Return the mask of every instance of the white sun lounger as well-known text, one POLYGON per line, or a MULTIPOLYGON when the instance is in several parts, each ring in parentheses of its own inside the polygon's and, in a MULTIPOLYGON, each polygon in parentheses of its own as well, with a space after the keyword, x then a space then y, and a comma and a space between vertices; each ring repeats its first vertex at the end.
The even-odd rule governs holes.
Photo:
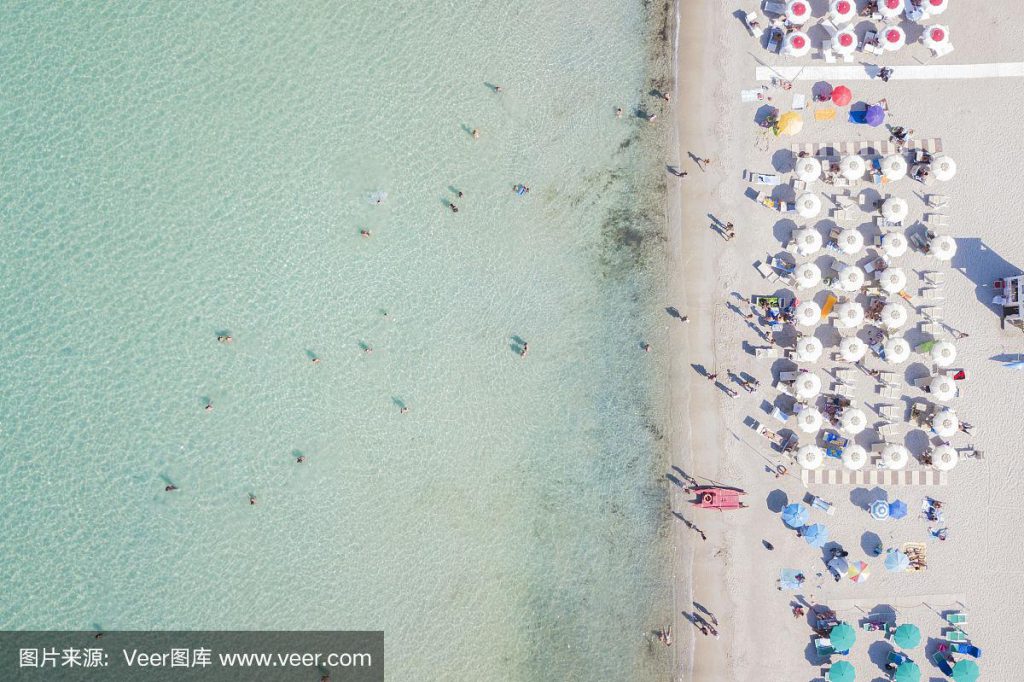
POLYGON ((939 301, 944 300, 944 296, 942 294, 942 290, 938 288, 933 287, 931 288, 924 288, 920 290, 920 295, 924 300, 931 301, 939 301))
POLYGON ((926 197, 927 205, 932 208, 942 208, 947 207, 949 203, 949 199, 948 195, 930 194, 926 197))
POLYGON ((952 44, 946 43, 947 44, 938 45, 932 49, 932 51, 935 57, 938 58, 945 56, 952 53, 955 49, 952 44))
POLYGON ((921 274, 927 282, 934 285, 942 285, 945 281, 945 273, 940 271, 926 271, 921 274))

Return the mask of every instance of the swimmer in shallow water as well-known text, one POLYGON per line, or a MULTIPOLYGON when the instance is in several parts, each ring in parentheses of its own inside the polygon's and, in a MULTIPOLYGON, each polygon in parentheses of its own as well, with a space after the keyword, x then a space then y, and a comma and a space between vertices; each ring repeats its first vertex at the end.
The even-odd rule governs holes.
POLYGON ((233 337, 229 335, 222 335, 217 337, 218 342, 225 344, 229 344, 233 342, 233 337))

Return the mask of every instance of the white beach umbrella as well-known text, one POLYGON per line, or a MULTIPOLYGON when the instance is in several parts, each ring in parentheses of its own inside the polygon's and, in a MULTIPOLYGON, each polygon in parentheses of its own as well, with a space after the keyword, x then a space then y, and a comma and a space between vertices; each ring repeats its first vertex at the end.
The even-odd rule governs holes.
POLYGON ((858 291, 863 285, 866 278, 863 271, 860 267, 851 264, 847 264, 838 272, 838 280, 840 288, 845 291, 850 292, 858 291))
POLYGON ((948 156, 944 155, 935 158, 931 161, 930 166, 932 175, 938 180, 943 182, 951 180, 956 175, 957 166, 954 160, 948 156))
POLYGON ((934 449, 931 456, 933 467, 941 471, 948 471, 956 467, 959 461, 959 455, 955 448, 950 445, 940 445, 934 449))
POLYGON ((796 287, 802 289, 807 289, 815 287, 821 281, 822 275, 820 268, 815 263, 806 263, 798 266, 795 270, 794 275, 796 287))
POLYGON ((819 394, 822 386, 821 379, 815 374, 811 372, 801 372, 793 383, 794 390, 798 399, 803 400, 808 400, 819 394))
POLYGON ((796 351, 799 361, 815 363, 823 353, 823 344, 818 338, 811 336, 806 336, 797 341, 796 346, 796 351))
POLYGON ((858 39, 856 33, 852 28, 846 27, 839 31, 833 39, 833 49, 840 54, 851 54, 857 49, 858 39))
POLYGON ((858 303, 854 301, 849 301, 836 306, 836 313, 838 322, 843 328, 852 329, 857 327, 863 323, 865 316, 863 307, 858 303))
POLYGON ((957 356, 957 351, 955 345, 948 341, 943 340, 933 344, 930 353, 932 360, 938 367, 948 367, 954 362, 957 356))
POLYGON ((938 15, 945 11, 948 7, 948 0, 924 0, 923 7, 927 15, 930 17, 938 15))
POLYGON ((842 412, 840 419, 840 428, 846 433, 853 435, 861 433, 867 426, 867 419, 866 415, 862 410, 855 408, 848 408, 842 412))
POLYGON ((797 249, 800 254, 806 256, 812 255, 822 248, 822 235, 816 230, 812 228, 803 228, 794 231, 793 238, 797 249))
POLYGON ((848 23, 857 17, 856 6, 853 0, 832 0, 829 11, 829 16, 834 24, 841 25, 848 23))
POLYGON ((882 17, 889 19, 897 18, 904 9, 904 0, 880 0, 878 3, 878 10, 882 17))
POLYGON ((855 228, 846 228, 840 232, 837 238, 837 243, 840 249, 844 254, 851 255, 859 253, 864 248, 864 239, 862 234, 855 228))
POLYGON ((813 470, 819 468, 824 461, 824 455, 821 448, 814 445, 806 445, 799 448, 796 455, 796 459, 799 465, 804 469, 813 470))
POLYGON ((884 446, 881 453, 881 461, 886 468, 893 470, 899 470, 905 468, 909 462, 910 458, 909 450, 902 445, 890 443, 884 446))
POLYGON ((883 325, 889 329, 896 329, 905 325, 909 319, 909 315, 905 306, 899 302, 893 301, 884 305, 881 312, 881 321, 883 325))
POLYGON ((892 181, 900 180, 905 177, 908 171, 908 165, 904 157, 899 154, 892 154, 883 158, 880 163, 882 172, 885 177, 892 181))
POLYGON ((862 178, 866 170, 866 164, 863 158, 858 155, 849 155, 841 159, 840 164, 840 172, 842 176, 852 181, 858 180, 862 178))
POLYGON ((956 396, 957 390, 954 380, 949 377, 941 375, 935 375, 929 383, 929 392, 936 401, 943 402, 947 402, 956 396))
POLYGON ((950 408, 945 408, 936 413, 932 420, 932 429, 936 435, 945 438, 953 436, 959 430, 959 419, 955 412, 950 408))
POLYGON ((811 327, 820 323, 821 317, 821 309, 819 305, 812 300, 807 300, 802 302, 796 307, 795 314, 796 322, 801 325, 811 327))
POLYGON ((797 212, 801 217, 810 219, 815 217, 820 213, 822 206, 821 199, 815 194, 811 192, 806 192, 797 197, 795 203, 797 212))
POLYGON ((883 350, 886 361, 892 364, 900 364, 909 359, 911 352, 910 344, 903 337, 893 337, 885 341, 883 345, 883 350))
POLYGON ((883 252, 890 257, 899 257, 905 254, 908 248, 908 240, 904 234, 897 232, 890 232, 883 235, 881 239, 881 247, 883 252))
POLYGON ((800 57, 805 56, 811 51, 811 42, 809 37, 806 33, 796 30, 786 35, 784 52, 789 55, 795 57, 800 57))
POLYGON ((798 427, 803 433, 815 433, 819 431, 822 425, 823 419, 822 414, 815 408, 811 407, 807 407, 802 410, 796 416, 798 427))
POLYGON ((811 183, 820 179, 822 168, 821 162, 812 157, 797 158, 794 169, 797 178, 806 183, 811 183))
POLYGON ((850 336, 842 339, 840 343, 840 353, 843 359, 848 362, 857 362, 863 358, 867 350, 867 344, 857 336, 850 336))
POLYGON ((945 235, 940 235, 931 240, 929 246, 929 254, 941 261, 950 261, 956 252, 956 242, 951 236, 945 235))
POLYGON ((859 445, 852 444, 844 448, 841 457, 844 465, 847 469, 854 470, 858 470, 864 467, 868 459, 866 449, 859 445))
POLYGON ((905 273, 901 268, 895 267, 889 267, 880 273, 879 278, 882 289, 889 293, 897 293, 903 290, 907 283, 907 277, 905 273))
POLYGON ((881 39, 882 47, 887 51, 897 51, 903 47, 906 43, 906 35, 903 29, 898 26, 888 26, 882 32, 881 39))
POLYGON ((927 28, 922 36, 922 41, 929 49, 936 50, 941 48, 949 43, 949 29, 945 26, 936 24, 927 28))
POLYGON ((897 197, 890 197, 883 202, 881 209, 881 213, 883 217, 892 222, 902 222, 907 216, 909 212, 909 205, 904 199, 897 197))
POLYGON ((789 0, 786 7, 786 17, 790 24, 801 25, 807 21, 811 16, 811 9, 809 3, 805 0, 789 0))

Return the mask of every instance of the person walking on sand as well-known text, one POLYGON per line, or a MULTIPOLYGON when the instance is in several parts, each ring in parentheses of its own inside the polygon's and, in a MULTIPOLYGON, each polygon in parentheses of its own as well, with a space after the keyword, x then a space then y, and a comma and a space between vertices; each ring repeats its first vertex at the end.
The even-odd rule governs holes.
POLYGON ((955 330, 951 330, 951 334, 953 335, 956 340, 958 340, 969 337, 968 333, 957 330, 953 329, 955 330))
POLYGON ((688 323, 689 321, 689 317, 687 316, 680 316, 679 319, 681 323, 688 323))
POLYGON ((717 378, 717 373, 712 373, 707 375, 707 379, 711 382, 715 382, 717 378))
POLYGON ((702 171, 706 171, 711 162, 711 158, 701 158, 703 159, 698 159, 697 163, 699 167, 702 171))

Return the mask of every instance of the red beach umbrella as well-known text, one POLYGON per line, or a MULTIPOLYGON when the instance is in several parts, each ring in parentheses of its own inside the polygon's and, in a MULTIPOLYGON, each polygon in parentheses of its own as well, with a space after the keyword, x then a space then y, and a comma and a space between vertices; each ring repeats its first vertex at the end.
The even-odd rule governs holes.
POLYGON ((851 103, 852 97, 852 92, 847 86, 841 85, 833 89, 831 98, 833 103, 837 106, 845 106, 851 103))
POLYGON ((833 40, 833 48, 841 54, 849 54, 855 51, 857 44, 857 36, 851 28, 847 27, 838 32, 833 40))

